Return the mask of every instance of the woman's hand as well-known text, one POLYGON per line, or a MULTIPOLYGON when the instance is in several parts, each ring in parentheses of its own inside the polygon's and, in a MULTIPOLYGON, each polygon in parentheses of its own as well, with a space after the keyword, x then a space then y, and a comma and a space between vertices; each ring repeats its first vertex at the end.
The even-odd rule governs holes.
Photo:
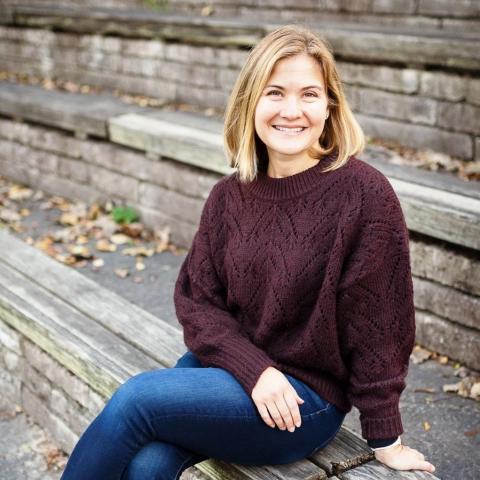
POLYGON ((396 470, 424 470, 433 473, 435 469, 434 465, 426 461, 424 455, 418 451, 407 446, 399 444, 391 447, 375 451, 375 458, 382 463, 396 470))
POLYGON ((295 431, 295 426, 300 427, 301 423, 301 418, 298 404, 304 403, 286 377, 282 372, 273 367, 268 367, 260 376, 253 390, 251 396, 262 418, 266 424, 273 428, 277 425, 283 431, 286 427, 291 432, 295 431))

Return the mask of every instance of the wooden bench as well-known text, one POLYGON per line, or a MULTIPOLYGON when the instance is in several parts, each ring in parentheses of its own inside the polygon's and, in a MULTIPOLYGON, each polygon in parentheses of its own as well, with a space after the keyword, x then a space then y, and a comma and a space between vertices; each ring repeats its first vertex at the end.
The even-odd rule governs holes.
MULTIPOLYGON (((23 344, 18 350, 30 352, 34 349, 41 351, 41 366, 27 364, 33 354, 26 354, 24 372, 37 368, 44 370, 54 386, 50 391, 40 386, 40 381, 25 373, 22 379, 27 411, 55 437, 69 429, 71 437, 59 439, 63 448, 69 452, 79 435, 118 386, 134 374, 151 369, 172 367, 186 350, 181 330, 137 307, 78 272, 55 261, 42 252, 14 237, 5 230, 0 230, 0 248, 5 254, 0 257, 0 327, 20 332, 23 344), (89 395, 102 401, 88 403, 84 398, 89 395), (53 409, 64 414, 56 414, 55 423, 51 418, 53 409)), ((312 457, 287 465, 269 465, 254 467, 207 460, 184 472, 184 479, 233 479, 237 480, 296 479, 320 480, 326 478, 365 479, 437 478, 429 473, 394 471, 377 462, 365 441, 343 426, 332 443, 312 457)))

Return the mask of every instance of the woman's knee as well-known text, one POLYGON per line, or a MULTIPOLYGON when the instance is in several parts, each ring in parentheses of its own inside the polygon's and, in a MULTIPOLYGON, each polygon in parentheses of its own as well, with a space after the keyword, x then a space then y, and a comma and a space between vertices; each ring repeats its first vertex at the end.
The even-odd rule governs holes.
POLYGON ((137 409, 141 404, 146 402, 152 389, 148 386, 152 384, 153 371, 146 371, 132 376, 119 386, 112 396, 109 402, 110 408, 114 408, 121 411, 125 414, 129 414, 132 409, 137 409))

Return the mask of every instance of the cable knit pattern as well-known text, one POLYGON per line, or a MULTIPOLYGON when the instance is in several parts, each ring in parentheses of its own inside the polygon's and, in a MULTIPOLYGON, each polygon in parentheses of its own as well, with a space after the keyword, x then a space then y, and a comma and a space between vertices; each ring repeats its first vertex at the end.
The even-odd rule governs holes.
POLYGON ((393 439, 403 432, 398 399, 405 386, 409 357, 414 345, 415 321, 407 229, 399 201, 388 179, 374 167, 354 157, 339 169, 324 174, 321 169, 334 158, 329 157, 303 172, 283 178, 272 178, 260 170, 254 182, 240 184, 236 173, 222 178, 212 189, 203 209, 199 227, 175 284, 174 299, 177 316, 184 329, 185 344, 199 359, 203 365, 223 368, 235 376, 249 395, 262 372, 270 366, 297 377, 344 412, 350 411, 353 405, 359 409, 363 437, 367 439, 393 439))

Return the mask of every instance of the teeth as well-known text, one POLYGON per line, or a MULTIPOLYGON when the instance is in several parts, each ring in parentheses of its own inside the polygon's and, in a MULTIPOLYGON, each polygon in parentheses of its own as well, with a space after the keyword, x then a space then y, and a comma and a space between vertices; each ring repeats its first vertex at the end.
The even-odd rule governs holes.
POLYGON ((281 131, 290 132, 298 132, 302 131, 305 127, 293 128, 289 128, 277 126, 274 126, 274 128, 281 131))

